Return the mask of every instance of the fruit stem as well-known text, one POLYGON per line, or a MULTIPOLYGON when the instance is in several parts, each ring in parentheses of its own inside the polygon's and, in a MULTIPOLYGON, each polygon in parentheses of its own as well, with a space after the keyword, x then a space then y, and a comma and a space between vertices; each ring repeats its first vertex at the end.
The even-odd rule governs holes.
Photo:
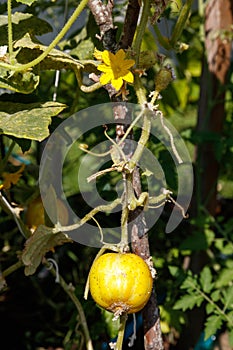
POLYGON ((128 315, 126 314, 128 313, 123 313, 120 317, 120 325, 119 329, 118 336, 115 348, 115 350, 121 350, 122 348, 122 347, 124 336, 125 327, 128 315))

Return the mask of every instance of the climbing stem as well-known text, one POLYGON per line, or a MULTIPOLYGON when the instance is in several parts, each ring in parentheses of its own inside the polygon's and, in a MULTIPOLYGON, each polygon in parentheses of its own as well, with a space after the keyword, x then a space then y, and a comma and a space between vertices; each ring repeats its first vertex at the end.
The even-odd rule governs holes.
POLYGON ((150 7, 151 3, 150 0, 144 0, 143 3, 143 8, 141 17, 137 30, 137 32, 135 40, 133 47, 133 51, 135 52, 136 58, 135 56, 136 65, 138 65, 139 61, 140 50, 143 37, 146 29, 150 11, 150 7))
POLYGON ((151 124, 151 113, 152 113, 149 109, 145 109, 145 113, 144 113, 142 130, 141 135, 139 140, 135 151, 129 162, 128 167, 131 171, 134 169, 140 159, 145 148, 147 142, 150 136, 151 124))
POLYGON ((124 313, 120 316, 120 328, 119 326, 118 336, 115 348, 115 350, 121 350, 122 348, 122 347, 124 336, 125 327, 127 319, 127 315, 128 314, 124 313))
POLYGON ((8 20, 8 45, 9 59, 11 64, 12 64, 13 50, 13 41, 12 24, 12 13, 11 9, 12 7, 11 0, 7 0, 7 4, 8 20))
POLYGON ((9 267, 2 272, 2 274, 3 278, 7 277, 7 276, 16 271, 23 266, 24 266, 21 260, 18 261, 14 264, 9 267))
MULTIPOLYGON (((19 64, 15 65, 7 64, 3 62, 0 62, 0 67, 2 67, 11 70, 17 71, 21 71, 26 70, 33 67, 41 62, 51 51, 59 42, 64 36, 78 17, 83 10, 87 4, 89 0, 82 0, 65 25, 60 32, 47 48, 42 54, 32 61, 26 64, 19 65, 19 64)), ((9 19, 9 15, 8 13, 8 17, 9 19)))

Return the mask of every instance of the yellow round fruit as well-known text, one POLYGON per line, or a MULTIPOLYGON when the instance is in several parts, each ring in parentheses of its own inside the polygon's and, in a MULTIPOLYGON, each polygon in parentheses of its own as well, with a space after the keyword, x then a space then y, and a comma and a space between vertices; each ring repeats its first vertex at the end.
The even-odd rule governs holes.
POLYGON ((149 299, 152 291, 153 284, 153 280, 148 266, 142 258, 137 255, 130 253, 106 253, 95 260, 90 270, 90 293, 97 304, 115 314, 128 313, 134 313, 140 311, 145 306, 149 299))

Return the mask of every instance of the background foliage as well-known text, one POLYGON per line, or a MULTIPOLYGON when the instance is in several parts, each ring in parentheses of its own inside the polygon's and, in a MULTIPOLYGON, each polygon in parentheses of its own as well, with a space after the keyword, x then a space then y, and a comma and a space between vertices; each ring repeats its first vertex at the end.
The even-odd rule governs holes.
MULTIPOLYGON (((218 335, 228 330, 231 344, 233 344, 233 283, 232 279, 233 257, 233 227, 232 212, 233 182, 231 177, 233 160, 232 121, 232 74, 230 69, 227 84, 218 86, 220 92, 225 91, 224 103, 226 116, 221 134, 214 134, 210 131, 201 131, 197 128, 198 102, 200 97, 201 77, 205 53, 203 30, 203 14, 200 7, 194 7, 180 41, 189 45, 189 49, 184 51, 165 50, 157 35, 158 28, 165 37, 170 35, 181 6, 181 1, 175 1, 168 5, 157 27, 150 25, 143 40, 143 49, 158 51, 166 55, 167 61, 174 67, 177 79, 162 93, 162 99, 159 103, 164 115, 177 129, 185 141, 193 160, 196 171, 196 181, 194 192, 197 211, 191 210, 189 219, 184 221, 175 231, 168 235, 163 232, 171 210, 169 203, 159 220, 149 233, 151 252, 157 272, 156 288, 161 312, 161 323, 166 349, 175 349, 178 341, 185 330, 192 328, 188 308, 202 310, 201 316, 193 315, 193 322, 200 324, 200 332, 204 331, 206 341, 214 338, 218 344, 218 335), (205 202, 201 201, 200 186, 206 175, 198 166, 197 147, 209 142, 213 144, 217 161, 221 164, 217 184, 217 202, 214 213, 209 213, 205 202), (197 271, 192 265, 193 256, 205 255, 203 267, 197 271)), ((2 183, 25 165, 19 177, 4 190, 4 196, 20 210, 20 219, 27 225, 27 213, 29 205, 39 194, 38 177, 40 158, 47 137, 65 118, 86 107, 109 101, 105 89, 87 94, 81 91, 76 80, 75 71, 80 65, 80 60, 93 60, 93 48, 103 49, 95 36, 98 29, 88 9, 48 57, 32 70, 24 73, 0 68, 0 143, 1 153, 0 174, 2 183), (57 70, 61 71, 57 88, 54 83, 57 70)), ((22 267, 8 272, 10 266, 15 266, 25 247, 25 240, 12 217, 2 203, 0 223, 1 241, 0 263, 3 274, 1 281, 0 311, 3 322, 1 345, 3 349, 28 350, 45 348, 84 349, 84 338, 74 305, 46 266, 40 265, 33 275, 26 277, 22 267)), ((68 241, 52 250, 46 245, 47 257, 57 260, 60 273, 67 283, 72 283, 84 310, 95 349, 107 350, 107 343, 117 335, 117 324, 112 322, 110 313, 99 309, 90 298, 84 302, 83 293, 88 272, 97 250, 68 241)), ((62 26, 65 4, 64 0, 50 1, 25 1, 13 1, 13 38, 17 62, 24 63, 30 61, 43 51, 62 26)), ((87 213, 88 209, 84 202, 75 179, 74 162, 78 168, 84 153, 75 147, 69 154, 64 169, 64 187, 70 204, 81 216, 87 213)), ((105 175, 99 182, 99 193, 107 199, 113 199, 116 180, 115 175, 105 175)), ((0 4, 0 46, 8 45, 7 28, 7 3, 0 4)), ((162 166, 167 163, 167 154, 156 139, 148 145, 162 166)), ((114 10, 115 21, 120 29, 123 24, 123 11, 126 5, 125 1, 117 1, 114 10)), ((91 146, 99 143, 103 135, 91 132, 83 137, 83 142, 91 146)), ((149 69, 143 83, 152 90, 157 69, 156 65, 149 69)), ((173 167, 166 169, 166 180, 171 190, 176 191, 176 180, 173 167)), ((137 340, 133 348, 142 349, 142 327, 139 326, 137 340)), ((76 1, 69 1, 68 15, 76 6, 76 1)), ((129 96, 129 102, 137 102, 132 92, 129 96)), ((137 322, 140 326, 140 314, 137 322)), ((90 62, 92 70, 94 63, 90 62)))

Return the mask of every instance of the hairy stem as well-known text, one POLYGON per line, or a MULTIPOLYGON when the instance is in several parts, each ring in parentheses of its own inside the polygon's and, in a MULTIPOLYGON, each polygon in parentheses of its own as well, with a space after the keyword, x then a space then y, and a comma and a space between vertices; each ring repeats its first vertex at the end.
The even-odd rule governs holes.
POLYGON ((127 319, 127 314, 125 313, 120 316, 120 325, 118 333, 118 336, 115 348, 115 350, 121 350, 122 348, 122 347, 124 336, 125 327, 127 319))
POLYGON ((92 219, 94 215, 101 211, 104 212, 110 211, 111 210, 121 203, 121 198, 117 198, 111 203, 107 205, 101 205, 97 207, 92 210, 87 214, 77 223, 67 226, 62 226, 58 225, 53 229, 54 233, 61 232, 59 231, 65 232, 74 230, 80 227, 88 221, 92 219))
POLYGON ((8 22, 8 48, 10 64, 12 64, 13 50, 13 41, 12 24, 12 15, 11 6, 12 8, 11 0, 7 0, 7 4, 8 22))
POLYGON ((135 53, 136 57, 135 56, 136 65, 138 65, 139 61, 140 50, 143 37, 147 26, 149 16, 150 8, 150 4, 151 6, 150 0, 145 0, 143 3, 143 8, 140 22, 138 26, 137 32, 133 49, 135 53))
POLYGON ((7 277, 7 276, 16 271, 23 266, 24 266, 21 260, 18 261, 14 264, 9 267, 2 272, 2 274, 3 278, 7 277))

